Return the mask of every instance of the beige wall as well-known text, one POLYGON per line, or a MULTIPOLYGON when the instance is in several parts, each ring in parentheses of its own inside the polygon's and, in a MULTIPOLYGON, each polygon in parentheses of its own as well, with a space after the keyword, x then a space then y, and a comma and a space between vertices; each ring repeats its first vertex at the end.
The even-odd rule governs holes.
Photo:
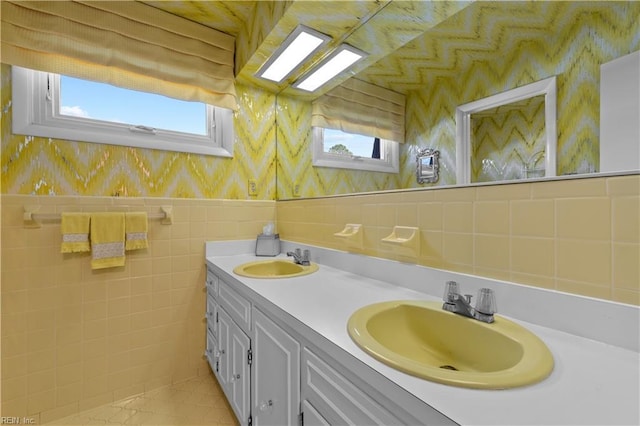
POLYGON ((343 249, 345 243, 332 235, 342 229, 346 223, 361 223, 364 227, 364 249, 360 251, 367 255, 413 262, 438 268, 468 273, 636 305, 640 304, 640 175, 513 184, 385 193, 277 202, 278 230, 282 238, 330 248, 343 249), (400 258, 379 241, 390 234, 394 225, 420 227, 421 249, 417 258, 400 258))
POLYGON ((185 199, 2 195, 1 307, 2 357, 2 415, 31 417, 44 422, 207 372, 208 368, 203 358, 205 336, 204 241, 254 238, 266 222, 275 220, 275 202, 185 199), (127 252, 125 267, 91 271, 89 254, 60 254, 60 222, 44 223, 40 229, 26 229, 23 223, 23 205, 40 205, 42 213, 69 211, 126 210, 159 213, 161 205, 173 205, 174 225, 161 225, 159 220, 149 220, 149 249, 127 252))

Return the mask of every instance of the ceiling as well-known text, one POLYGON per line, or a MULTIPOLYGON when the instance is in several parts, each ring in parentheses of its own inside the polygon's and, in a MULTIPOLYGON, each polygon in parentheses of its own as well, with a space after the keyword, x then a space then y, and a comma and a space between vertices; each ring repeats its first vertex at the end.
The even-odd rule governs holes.
MULTIPOLYGON (((563 40, 556 39, 556 34, 565 33, 559 30, 573 24, 580 15, 597 15, 599 10, 607 7, 607 1, 582 2, 528 1, 408 1, 404 0, 356 1, 147 1, 153 6, 230 34, 236 37, 236 78, 243 83, 258 86, 270 91, 300 97, 315 97, 354 75, 359 79, 403 93, 418 89, 437 79, 468 75, 478 62, 494 61, 496 73, 508 75, 510 57, 525 43, 548 45, 551 55, 555 46, 564 45, 563 40), (368 57, 345 75, 337 79, 318 93, 308 95, 291 87, 297 75, 278 85, 258 78, 254 74, 269 56, 298 24, 303 24, 333 37, 332 48, 344 42, 368 53, 368 57)), ((316 63, 326 56, 326 51, 312 58, 312 63, 316 63)), ((639 13, 635 4, 631 12, 639 13)), ((304 73, 311 65, 299 71, 304 73)))
POLYGON ((163 1, 143 1, 145 3, 176 15, 181 16, 204 25, 237 37, 243 30, 246 24, 252 21, 257 1, 179 1, 171 0, 163 1))

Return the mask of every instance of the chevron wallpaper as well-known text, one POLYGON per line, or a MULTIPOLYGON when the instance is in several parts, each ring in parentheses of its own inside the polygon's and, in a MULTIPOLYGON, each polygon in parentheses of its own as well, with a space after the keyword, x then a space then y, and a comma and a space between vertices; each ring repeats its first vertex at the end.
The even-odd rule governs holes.
MULTIPOLYGON (((272 94, 247 84, 238 84, 240 108, 235 117, 237 138, 234 158, 230 159, 11 135, 11 96, 9 67, 1 65, 2 194, 105 195, 247 199, 247 179, 255 179, 259 184, 258 199, 292 198, 294 186, 299 196, 306 197, 388 189, 419 187, 415 178, 415 153, 424 146, 439 149, 441 153, 440 185, 455 184, 455 106, 553 75, 558 76, 558 175, 598 169, 599 101, 599 64, 640 49, 640 2, 475 2, 361 73, 358 77, 407 94, 407 143, 401 147, 401 173, 397 175, 311 167, 311 149, 310 107, 309 102, 272 94)), ((240 29, 237 23, 229 31, 246 31, 245 45, 256 46, 283 10, 270 10, 259 26, 240 29)), ((393 29, 381 21, 379 32, 393 29)), ((229 10, 230 16, 244 11, 229 10)))
POLYGON ((277 130, 277 193, 279 199, 286 199, 294 197, 294 186, 300 186, 300 192, 298 196, 309 197, 346 193, 383 190, 392 187, 399 187, 398 175, 385 173, 378 173, 350 170, 316 167, 312 167, 311 103, 297 99, 278 96, 276 112, 277 130))
POLYGON ((2 154, 1 159, 2 181, 2 193, 44 195, 117 196, 140 197, 207 198, 242 199, 275 199, 275 96, 261 90, 237 85, 240 107, 235 116, 236 139, 233 159, 83 142, 67 141, 11 134, 11 98, 10 67, 3 64, 1 70, 2 81, 1 116, 2 154), (257 197, 248 197, 247 179, 259 181, 257 197))
MULTIPOLYGON (((310 150, 291 150, 286 146, 310 137, 310 129, 298 128, 290 141, 279 136, 278 155, 279 164, 307 164, 299 178, 302 196, 312 196, 376 190, 420 187, 415 178, 415 155, 420 148, 430 147, 441 151, 441 177, 437 185, 455 185, 455 107, 459 105, 554 75, 558 76, 558 134, 557 175, 598 170, 599 144, 599 64, 640 49, 640 2, 479 2, 463 10, 357 76, 397 91, 408 93, 406 112, 406 142, 401 148, 401 172, 397 179, 386 178, 378 173, 348 172, 335 169, 314 169, 310 167, 310 150)), ((281 115, 285 113, 308 114, 302 109, 286 108, 279 102, 277 114, 279 122, 290 120, 281 115)), ((289 199, 289 193, 278 185, 278 196, 289 199)), ((527 154, 536 153, 532 148, 527 148, 527 154)), ((510 164, 507 168, 515 169, 520 166, 510 164)))
MULTIPOLYGON (((505 9, 505 18, 486 28, 496 37, 494 44, 486 44, 483 40, 488 37, 474 21, 463 20, 465 11, 446 22, 446 28, 438 28, 446 34, 454 26, 457 37, 442 40, 429 46, 412 46, 423 52, 433 52, 432 69, 419 68, 413 72, 422 73, 423 87, 410 92, 407 104, 407 139, 410 144, 403 147, 402 167, 403 187, 417 187, 413 174, 412 156, 417 147, 432 147, 441 151, 442 184, 455 184, 455 107, 459 105, 554 75, 558 78, 557 126, 558 132, 557 175, 598 170, 599 144, 599 64, 640 49, 640 2, 531 2, 536 8, 530 18, 530 26, 510 26, 506 14, 518 11, 505 9), (550 25, 555 30, 543 36, 544 29, 550 25), (467 69, 465 73, 456 73, 455 69, 467 69), (576 9, 575 3, 580 3, 582 9, 576 9), (454 54, 440 56, 445 51, 454 54)), ((411 62, 410 47, 402 50, 402 63, 411 62)), ((485 13, 495 13, 489 1, 485 13)))
POLYGON ((472 154, 471 169, 471 182, 480 182, 519 179, 528 177, 523 170, 524 166, 542 168, 542 172, 536 175, 527 173, 529 177, 537 177, 544 176, 544 163, 539 157, 545 148, 545 120, 544 97, 540 96, 529 99, 527 103, 515 105, 503 111, 502 107, 490 110, 481 114, 473 114, 471 121, 471 150, 472 154))

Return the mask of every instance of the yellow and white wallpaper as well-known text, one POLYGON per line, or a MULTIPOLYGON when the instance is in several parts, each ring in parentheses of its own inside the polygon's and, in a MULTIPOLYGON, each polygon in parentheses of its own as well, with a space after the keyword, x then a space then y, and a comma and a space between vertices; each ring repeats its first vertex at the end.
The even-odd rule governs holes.
POLYGON ((545 108, 543 95, 532 98, 523 104, 513 104, 507 108, 502 107, 471 115, 471 182, 486 182, 544 176, 544 152, 546 143, 545 134, 545 108))
POLYGON ((277 131, 277 193, 278 199, 288 199, 294 197, 294 185, 299 185, 300 193, 295 196, 310 197, 366 191, 375 191, 398 187, 398 174, 392 174, 329 168, 312 166, 311 103, 305 101, 279 96, 276 109, 277 131))
POLYGON ((233 159, 218 157, 81 142, 17 135, 11 133, 11 94, 10 67, 2 64, 2 193, 18 194, 189 198, 252 199, 275 200, 275 96, 259 89, 237 85, 239 108, 234 117, 236 137, 233 159), (258 195, 249 197, 247 187, 249 178, 258 181, 258 195))
MULTIPOLYGON (((640 31, 640 2, 603 2, 592 10, 574 14, 569 9, 575 6, 570 2, 535 2, 540 4, 539 12, 528 27, 514 28, 508 26, 508 19, 498 20, 492 32, 503 35, 495 44, 518 42, 514 47, 491 59, 482 59, 487 54, 471 44, 465 45, 468 34, 480 30, 465 22, 460 22, 460 35, 454 50, 469 52, 478 49, 477 59, 467 75, 451 76, 449 70, 442 71, 442 76, 429 81, 422 90, 412 92, 407 101, 407 138, 412 145, 437 148, 444 153, 442 160, 443 177, 441 184, 455 184, 455 106, 555 75, 558 81, 557 120, 558 135, 557 174, 562 175, 598 169, 599 147, 599 86, 600 64, 639 49, 640 41, 637 36, 640 31), (553 22, 555 30, 543 38, 527 40, 530 34, 541 31, 545 22, 553 22), (565 16, 574 17, 570 21, 565 16)), ((404 162, 403 177, 412 174, 411 163, 404 162)), ((414 187, 418 186, 412 178, 402 182, 414 187)), ((446 24, 453 27, 455 20, 446 24)))
MULTIPOLYGON (((557 175, 598 170, 599 144, 599 67, 603 63, 640 49, 640 2, 530 2, 525 9, 522 2, 479 2, 466 8, 360 74, 369 81, 401 92, 408 89, 406 113, 406 143, 401 146, 401 173, 398 179, 383 179, 386 189, 422 187, 415 180, 415 154, 421 148, 430 147, 441 151, 441 177, 437 185, 455 184, 455 109, 459 105, 555 75, 558 83, 557 120, 558 136, 557 175)), ((350 177, 363 174, 334 169, 321 171, 308 167, 299 174, 302 196, 341 194, 355 190, 344 184, 350 177)), ((310 128, 299 128, 289 140, 278 139, 278 154, 285 150, 286 164, 310 163, 310 151, 293 149, 301 139, 310 139, 310 128)), ((285 100, 278 100, 278 122, 306 122, 298 116, 308 113, 302 108, 284 108, 285 100), (282 117, 293 113, 296 117, 282 117)), ((381 190, 379 174, 371 172, 358 179, 357 191, 381 190)), ((289 198, 287 191, 281 192, 279 187, 279 198, 289 198)))
MULTIPOLYGON (((293 186, 301 197, 321 196, 345 193, 419 187, 415 178, 415 154, 420 148, 429 147, 441 150, 440 180, 436 185, 455 184, 455 109, 458 105, 553 75, 558 77, 558 175, 598 170, 599 100, 599 65, 640 48, 640 2, 532 2, 527 9, 519 2, 498 7, 492 2, 478 2, 462 10, 362 73, 370 81, 401 91, 410 82, 406 114, 407 143, 401 146, 400 175, 311 167, 311 137, 309 102, 275 95, 249 85, 238 84, 240 110, 236 114, 236 140, 234 158, 230 159, 19 136, 10 133, 11 102, 9 66, 2 66, 2 193, 31 194, 153 196, 189 198, 284 199, 293 197, 293 186), (247 187, 249 178, 259 182, 258 197, 249 197, 247 187), (529 25, 516 27, 510 18, 516 15, 529 25), (481 25, 491 17, 492 25, 481 25)), ((263 32, 267 32, 271 21, 284 13, 284 5, 263 19, 263 32)), ((246 36, 247 50, 266 35, 250 30, 246 36)))

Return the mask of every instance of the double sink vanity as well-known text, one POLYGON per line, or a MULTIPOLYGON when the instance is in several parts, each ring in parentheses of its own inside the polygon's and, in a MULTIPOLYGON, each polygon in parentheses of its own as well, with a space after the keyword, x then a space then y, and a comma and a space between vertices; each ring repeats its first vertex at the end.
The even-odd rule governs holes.
POLYGON ((284 241, 282 255, 272 258, 254 256, 255 241, 207 242, 207 344, 205 355, 241 424, 315 425, 338 424, 370 425, 375 424, 639 424, 639 399, 638 308, 488 279, 316 247, 303 246, 284 241), (465 291, 495 294, 498 311, 493 298, 490 313, 479 299, 472 309, 469 297, 458 295, 458 282, 465 291), (294 251, 297 246, 310 251, 310 262, 300 262, 294 251))

